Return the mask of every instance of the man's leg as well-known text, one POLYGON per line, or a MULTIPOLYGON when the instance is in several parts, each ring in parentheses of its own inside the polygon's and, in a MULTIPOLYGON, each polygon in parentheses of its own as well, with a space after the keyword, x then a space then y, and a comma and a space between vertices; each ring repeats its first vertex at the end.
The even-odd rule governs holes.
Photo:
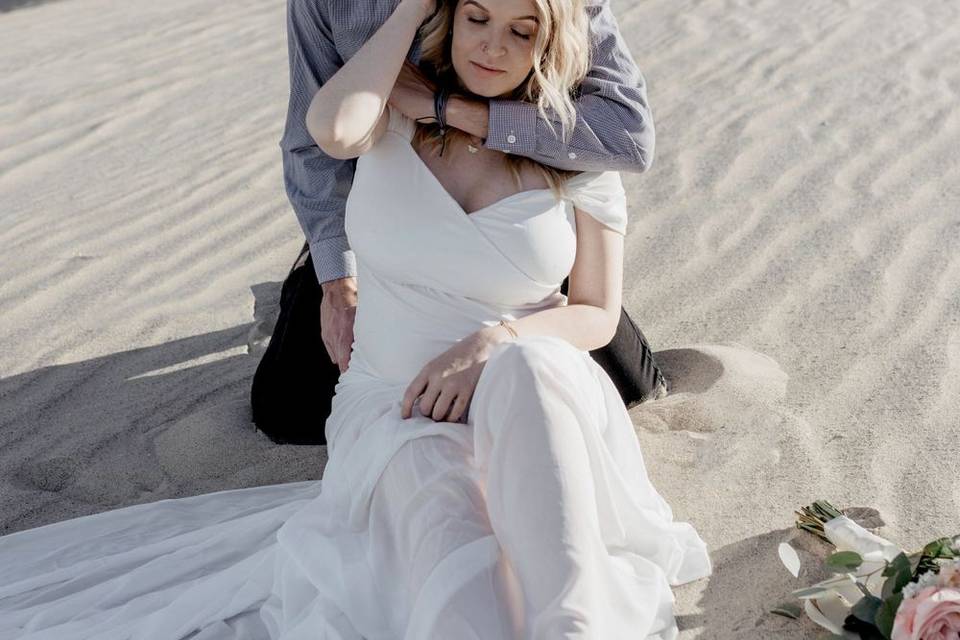
POLYGON ((271 338, 254 375, 251 391, 251 403, 254 423, 274 442, 296 444, 325 444, 325 422, 330 413, 335 388, 340 376, 339 367, 331 361, 322 342, 320 327, 320 306, 323 292, 317 280, 306 243, 282 286, 279 315, 271 338))
MULTIPOLYGON (((630 408, 641 402, 665 395, 669 388, 668 383, 654 360, 653 353, 644 335, 630 317, 625 309, 621 307, 621 316, 615 335, 610 343, 589 353, 596 362, 602 366, 620 393, 626 406, 630 408)), ((568 278, 561 284, 561 293, 566 294, 568 289, 568 278)))

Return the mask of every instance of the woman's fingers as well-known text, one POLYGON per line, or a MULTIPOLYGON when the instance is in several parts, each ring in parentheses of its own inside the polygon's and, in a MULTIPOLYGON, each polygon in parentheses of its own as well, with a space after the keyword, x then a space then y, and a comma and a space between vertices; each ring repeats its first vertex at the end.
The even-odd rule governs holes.
POLYGON ((432 380, 428 382, 426 390, 423 393, 419 405, 421 413, 425 416, 429 416, 432 415, 434 405, 442 389, 441 385, 437 382, 432 380))
POLYGON ((401 407, 401 416, 406 419, 411 417, 413 404, 416 399, 423 391, 427 384, 427 379, 421 372, 411 383, 406 390, 403 397, 401 407))
POLYGON ((414 402, 419 399, 419 407, 422 415, 429 416, 435 421, 460 422, 467 414, 476 384, 476 379, 465 380, 463 375, 453 374, 443 376, 429 372, 434 369, 428 365, 417 376, 406 389, 401 404, 401 416, 405 419, 411 417, 414 402))
POLYGON ((441 421, 449 412, 451 403, 458 397, 457 390, 448 384, 443 389, 439 395, 433 407, 432 418, 436 421, 441 421))
POLYGON ((448 419, 451 422, 460 422, 464 415, 464 411, 468 404, 469 398, 466 394, 461 393, 457 395, 450 412, 448 419))

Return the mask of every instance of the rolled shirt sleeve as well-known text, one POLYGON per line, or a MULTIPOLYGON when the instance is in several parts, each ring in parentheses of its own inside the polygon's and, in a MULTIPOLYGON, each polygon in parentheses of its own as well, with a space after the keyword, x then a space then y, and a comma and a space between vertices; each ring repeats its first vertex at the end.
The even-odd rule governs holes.
POLYGON ((583 171, 617 170, 639 173, 647 170, 653 161, 655 133, 652 115, 648 102, 645 78, 636 65, 622 37, 608 0, 599 0, 586 6, 590 19, 592 66, 580 86, 577 101, 577 121, 566 142, 560 139, 560 122, 552 117, 556 134, 540 116, 535 104, 520 101, 493 99, 489 101, 488 136, 484 145, 492 149, 519 154, 560 169, 583 171))

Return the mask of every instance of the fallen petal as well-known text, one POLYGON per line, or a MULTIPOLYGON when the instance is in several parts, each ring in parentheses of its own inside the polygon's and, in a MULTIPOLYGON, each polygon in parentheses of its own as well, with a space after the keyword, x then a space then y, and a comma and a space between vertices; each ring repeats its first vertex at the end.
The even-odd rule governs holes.
POLYGON ((785 542, 781 542, 778 548, 779 557, 786 567, 795 578, 799 576, 801 565, 801 561, 796 551, 792 546, 785 542))

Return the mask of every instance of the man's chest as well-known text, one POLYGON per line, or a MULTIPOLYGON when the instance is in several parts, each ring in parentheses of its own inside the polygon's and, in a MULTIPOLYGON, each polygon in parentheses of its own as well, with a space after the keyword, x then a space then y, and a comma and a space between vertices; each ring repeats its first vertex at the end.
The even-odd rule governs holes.
MULTIPOLYGON (((387 20, 399 4, 399 0, 316 0, 321 3, 320 8, 339 56, 345 63, 366 43, 387 20)), ((415 40, 407 56, 416 62, 418 55, 419 43, 415 40)))

